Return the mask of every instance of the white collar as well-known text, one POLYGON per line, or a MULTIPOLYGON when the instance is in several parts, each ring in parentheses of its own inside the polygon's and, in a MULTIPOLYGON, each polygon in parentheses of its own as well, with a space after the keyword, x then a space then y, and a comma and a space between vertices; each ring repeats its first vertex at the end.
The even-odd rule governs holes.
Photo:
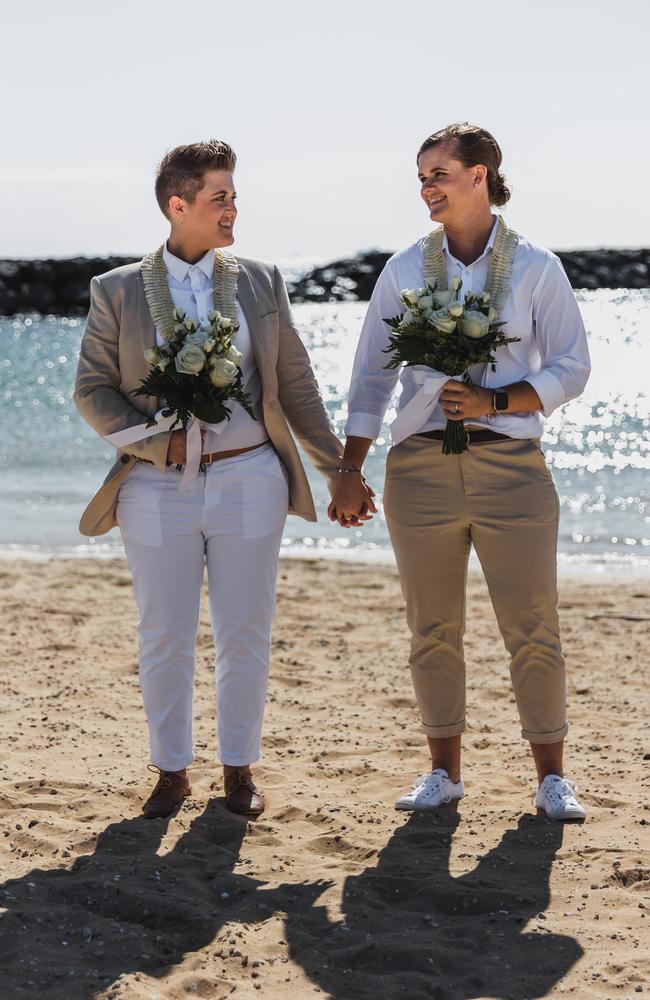
MULTIPOLYGON (((467 266, 471 266, 479 261, 489 253, 493 248, 496 236, 499 218, 498 216, 494 218, 494 223, 489 236, 485 247, 481 255, 473 261, 467 266)), ((449 249, 446 229, 443 236, 443 249, 454 261, 456 259, 449 249)))
POLYGON ((163 249, 163 258, 167 271, 174 279, 180 283, 184 282, 188 275, 191 267, 198 267, 208 279, 212 279, 214 273, 215 253, 215 249, 210 249, 206 253, 196 264, 192 265, 170 253, 165 242, 163 249))

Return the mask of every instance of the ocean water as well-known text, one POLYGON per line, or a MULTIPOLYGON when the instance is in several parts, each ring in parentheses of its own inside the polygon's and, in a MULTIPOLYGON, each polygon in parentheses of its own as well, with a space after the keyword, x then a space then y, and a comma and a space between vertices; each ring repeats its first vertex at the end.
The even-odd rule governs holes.
MULTIPOLYGON (((561 567, 603 573, 621 570, 650 573, 650 402, 647 373, 649 360, 650 290, 601 290, 576 293, 589 335, 594 370, 585 394, 547 421, 543 446, 561 499, 560 556, 561 567)), ((83 319, 26 316, 0 320, 0 554, 111 554, 121 551, 117 530, 92 541, 78 535, 77 524, 85 504, 103 479, 115 452, 79 418, 71 398, 83 319)), ((345 399, 354 352, 365 309, 364 303, 298 305, 294 312, 337 432, 342 434, 346 413, 345 399)), ((283 545, 287 552, 375 559, 389 558, 390 548, 386 524, 382 512, 361 529, 345 531, 326 520, 327 494, 319 475, 308 468, 321 520, 315 525, 290 516, 283 545)), ((385 458, 390 439, 387 426, 395 412, 390 409, 383 432, 370 453, 366 475, 379 494, 382 490, 385 458)))

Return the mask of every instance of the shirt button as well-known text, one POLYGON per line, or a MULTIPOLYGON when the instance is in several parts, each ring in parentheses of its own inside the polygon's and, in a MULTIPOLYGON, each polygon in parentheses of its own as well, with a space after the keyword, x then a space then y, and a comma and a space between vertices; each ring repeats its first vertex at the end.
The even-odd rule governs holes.
POLYGON ((129 462, 130 460, 130 456, 124 453, 121 457, 121 462, 125 464, 129 462))

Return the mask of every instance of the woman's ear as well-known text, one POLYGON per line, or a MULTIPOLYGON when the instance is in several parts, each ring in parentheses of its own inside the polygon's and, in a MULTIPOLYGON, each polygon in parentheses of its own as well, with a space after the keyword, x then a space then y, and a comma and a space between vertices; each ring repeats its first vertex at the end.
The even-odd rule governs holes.
POLYGON ((474 168, 475 173, 474 178, 473 186, 477 187, 486 179, 487 175, 487 167, 482 164, 477 164, 474 168))

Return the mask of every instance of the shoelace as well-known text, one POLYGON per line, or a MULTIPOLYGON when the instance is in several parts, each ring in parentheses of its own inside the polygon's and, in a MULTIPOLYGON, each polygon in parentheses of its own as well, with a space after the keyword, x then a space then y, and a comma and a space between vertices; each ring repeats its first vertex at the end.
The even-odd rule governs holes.
POLYGON ((412 786, 415 791, 420 790, 424 793, 425 797, 431 797, 434 792, 441 792, 441 797, 443 802, 450 802, 450 794, 442 794, 443 782, 443 776, 436 774, 428 773, 421 776, 419 781, 414 782, 412 786))
POLYGON ((171 787, 172 781, 168 774, 154 765, 149 764, 148 769, 153 772, 158 774, 159 776, 158 780, 151 794, 150 798, 153 798, 160 794, 162 791, 171 787))
MULTIPOLYGON (((576 796, 578 791, 577 785, 568 779, 564 778, 558 778, 557 780, 547 783, 545 789, 545 793, 554 805, 573 798, 577 802, 576 796)), ((542 787, 541 785, 537 792, 532 796, 532 802, 535 806, 537 795, 542 787)))
POLYGON ((227 789, 228 795, 240 787, 246 787, 249 791, 254 792, 256 791, 251 775, 237 771, 230 774, 226 782, 227 789))

